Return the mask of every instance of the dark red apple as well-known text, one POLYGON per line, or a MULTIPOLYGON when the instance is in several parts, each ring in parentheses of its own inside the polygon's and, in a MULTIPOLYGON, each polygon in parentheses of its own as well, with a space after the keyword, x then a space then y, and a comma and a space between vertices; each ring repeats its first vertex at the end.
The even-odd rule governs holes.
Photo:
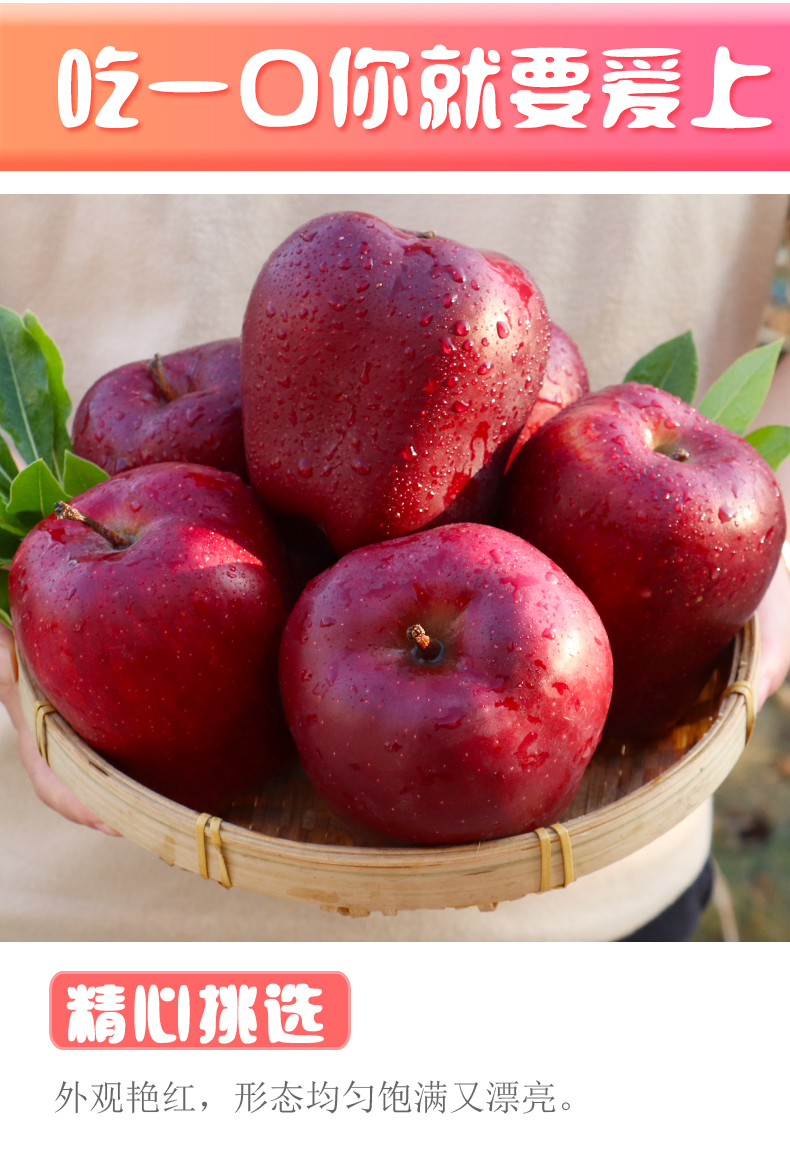
POLYGON ((552 322, 550 326, 551 340, 548 361, 536 402, 516 442, 506 468, 507 473, 520 449, 541 426, 564 408, 575 402, 590 391, 587 371, 577 346, 564 330, 552 322))
POLYGON ((319 792, 341 815, 387 835, 423 844, 461 843, 520 833, 557 820, 571 800, 600 737, 611 693, 611 653, 604 629, 591 604, 558 567, 531 546, 498 528, 460 523, 353 551, 308 585, 288 620, 281 647, 280 680, 286 715, 305 768, 319 792))
POLYGON ((111 475, 148 464, 169 461, 200 463, 247 477, 243 442, 240 387, 239 338, 211 342, 148 361, 135 362, 116 369, 99 379, 84 396, 75 414, 73 434, 74 452, 104 468, 111 475))
POLYGON ((291 747, 281 711, 277 686, 278 647, 288 608, 285 569, 279 540, 251 490, 236 476, 199 465, 159 464, 122 473, 76 498, 77 509, 128 541, 112 544, 84 523, 48 516, 29 533, 14 558, 10 578, 12 620, 20 652, 54 706, 88 743, 140 782, 190 807, 216 813, 241 791, 284 765, 291 747))
POLYGON ((722 649, 753 614, 773 576, 785 534, 785 514, 775 476, 763 458, 741 437, 708 419, 676 397, 649 385, 626 383, 586 397, 554 417, 522 448, 511 470, 503 524, 545 552, 587 593, 604 622, 614 654, 615 681, 608 730, 626 735, 654 736, 672 725, 695 700, 722 649))
POLYGON ((267 260, 252 291, 242 331, 242 389, 246 451, 252 482, 267 507, 278 513, 308 518, 324 530, 337 554, 383 539, 397 537, 448 521, 492 518, 506 461, 535 400, 548 356, 548 321, 542 296, 531 277, 512 262, 433 235, 396 229, 365 213, 335 213, 315 219, 284 241, 267 260))

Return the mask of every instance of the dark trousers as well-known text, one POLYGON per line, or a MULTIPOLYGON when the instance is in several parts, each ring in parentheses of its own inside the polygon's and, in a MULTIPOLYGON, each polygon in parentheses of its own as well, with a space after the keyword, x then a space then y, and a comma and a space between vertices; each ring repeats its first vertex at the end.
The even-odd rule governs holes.
POLYGON ((673 942, 684 942, 689 940, 694 933, 700 918, 710 900, 713 887, 713 870, 710 858, 698 877, 687 890, 680 895, 676 901, 655 918, 625 938, 623 942, 643 942, 650 941, 673 942))

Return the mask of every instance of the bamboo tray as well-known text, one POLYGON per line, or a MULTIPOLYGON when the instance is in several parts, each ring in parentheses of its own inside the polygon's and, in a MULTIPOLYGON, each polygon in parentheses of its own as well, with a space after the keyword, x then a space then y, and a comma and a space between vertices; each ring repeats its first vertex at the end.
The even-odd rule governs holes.
POLYGON ((172 864, 231 886, 316 905, 351 916, 411 909, 477 906, 490 911, 500 902, 562 885, 623 858, 662 835, 696 809, 724 780, 743 752, 754 718, 752 701, 759 656, 758 628, 753 618, 732 642, 691 713, 661 742, 600 745, 585 774, 579 792, 557 827, 473 845, 433 848, 402 846, 342 824, 324 804, 300 770, 270 782, 258 794, 241 797, 220 817, 210 818, 173 802, 130 779, 87 745, 43 698, 39 688, 20 661, 20 692, 24 714, 44 756, 58 776, 97 816, 126 837, 172 864))

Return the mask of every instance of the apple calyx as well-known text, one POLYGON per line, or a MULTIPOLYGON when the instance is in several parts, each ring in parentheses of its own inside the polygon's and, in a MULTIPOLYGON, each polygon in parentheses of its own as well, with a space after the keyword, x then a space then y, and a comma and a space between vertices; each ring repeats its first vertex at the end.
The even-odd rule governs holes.
POLYGON ((413 654, 424 662, 437 663, 444 654, 444 647, 441 642, 428 636, 422 626, 418 624, 408 628, 406 634, 408 639, 414 642, 413 654))
POLYGON ((671 459, 677 462, 688 462, 690 458, 690 453, 686 448, 680 447, 675 447, 672 443, 655 446, 654 451, 666 456, 671 459))
POLYGON ((425 231, 416 232, 415 236, 420 239, 425 239, 430 240, 435 239, 436 235, 435 231, 429 230, 425 231))
POLYGON ((130 546, 134 542, 102 524, 91 517, 82 513, 73 506, 62 501, 57 501, 55 505, 55 513, 58 519, 69 519, 84 524, 101 536, 116 550, 130 546))
POLYGON ((170 402, 178 399, 178 393, 167 380, 164 372, 161 355, 157 352, 153 359, 149 363, 147 367, 154 381, 157 385, 165 401, 170 402))

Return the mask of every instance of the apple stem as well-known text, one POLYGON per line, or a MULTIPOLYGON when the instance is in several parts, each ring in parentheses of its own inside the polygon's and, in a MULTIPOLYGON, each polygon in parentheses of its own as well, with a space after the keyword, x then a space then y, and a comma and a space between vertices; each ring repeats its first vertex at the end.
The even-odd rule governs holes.
POLYGON ((437 234, 432 230, 428 231, 414 233, 418 238, 431 240, 435 238, 437 234))
POLYGON ((73 506, 62 501, 58 501, 55 505, 55 512, 58 519, 69 519, 84 524, 104 538, 115 549, 125 548, 131 545, 133 541, 115 532, 88 515, 82 513, 73 506))
POLYGON ((428 636, 421 625, 414 625, 407 629, 407 638, 414 642, 416 647, 416 653, 423 661, 434 662, 440 658, 444 650, 441 642, 428 636))
POLYGON ((148 369, 152 377, 159 388, 165 400, 171 402, 178 398, 178 393, 168 382, 164 373, 162 359, 159 353, 156 353, 152 361, 149 362, 148 369))
POLYGON ((690 454, 687 450, 683 448, 678 448, 672 455, 672 459, 673 459, 679 462, 685 462, 689 460, 690 454))

